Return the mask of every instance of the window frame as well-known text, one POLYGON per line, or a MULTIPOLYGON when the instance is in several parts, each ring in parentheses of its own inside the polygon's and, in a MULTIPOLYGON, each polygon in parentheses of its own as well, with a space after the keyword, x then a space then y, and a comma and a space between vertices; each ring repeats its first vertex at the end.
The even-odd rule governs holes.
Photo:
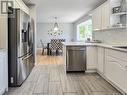
MULTIPOLYGON (((85 38, 82 41, 80 37, 80 30, 79 30, 82 25, 87 25, 88 22, 91 21, 92 24, 92 19, 91 18, 86 20, 87 20, 78 24, 76 27, 76 30, 77 32, 76 33, 77 33, 77 36, 76 37, 77 37, 77 41, 81 41, 81 42, 86 41, 87 38, 85 38)), ((92 27, 91 27, 91 33, 92 33, 92 27)), ((92 39, 92 36, 91 36, 91 39, 92 39)), ((92 35, 92 34, 91 34, 92 35)))

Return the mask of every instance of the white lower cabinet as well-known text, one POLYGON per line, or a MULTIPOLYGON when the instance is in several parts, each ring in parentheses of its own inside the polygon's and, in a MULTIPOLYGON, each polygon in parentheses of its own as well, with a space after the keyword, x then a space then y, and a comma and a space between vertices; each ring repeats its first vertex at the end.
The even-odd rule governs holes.
POLYGON ((1 53, 1 50, 0 53, 0 95, 3 95, 4 92, 8 90, 8 69, 7 71, 8 67, 7 62, 7 57, 6 53, 1 53))
MULTIPOLYGON (((119 52, 120 54, 116 55, 112 55, 113 53, 111 55, 109 54, 108 53, 111 53, 111 49, 110 52, 107 52, 105 59, 105 75, 107 78, 108 79, 122 90, 126 92, 127 94, 127 66, 126 68, 127 64, 127 59, 124 60, 120 59, 122 56, 120 58, 121 53, 123 52, 119 52)), ((113 52, 115 51, 113 50, 112 50, 113 52)))
POLYGON ((109 81, 117 87, 115 88, 120 88, 117 90, 119 90, 124 93, 124 92, 127 93, 127 52, 123 52, 115 50, 102 47, 87 46, 86 55, 87 53, 87 70, 94 70, 98 69, 97 70, 101 76, 105 78, 108 82, 109 81))
POLYGON ((97 67, 97 47, 88 46, 86 49, 86 53, 87 61, 87 70, 95 70, 97 67))
POLYGON ((97 69, 102 75, 104 72, 104 48, 102 47, 98 47, 97 50, 98 51, 97 54, 97 69))

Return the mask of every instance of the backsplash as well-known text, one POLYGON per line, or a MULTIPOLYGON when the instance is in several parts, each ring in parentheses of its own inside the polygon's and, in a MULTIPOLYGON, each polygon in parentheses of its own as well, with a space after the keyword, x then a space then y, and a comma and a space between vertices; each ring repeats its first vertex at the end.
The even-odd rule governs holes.
POLYGON ((102 31, 94 32, 93 35, 93 39, 96 40, 100 40, 104 43, 113 44, 127 44, 127 29, 115 29, 113 30, 102 31))

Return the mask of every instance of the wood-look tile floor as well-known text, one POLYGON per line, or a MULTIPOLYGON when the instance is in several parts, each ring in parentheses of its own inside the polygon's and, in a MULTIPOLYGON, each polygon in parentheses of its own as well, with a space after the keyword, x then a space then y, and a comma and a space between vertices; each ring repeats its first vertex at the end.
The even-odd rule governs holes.
MULTIPOLYGON (((107 82, 101 77, 97 74, 92 74, 76 73, 72 73, 66 74, 65 69, 64 63, 63 65, 62 62, 62 61, 57 62, 58 59, 56 59, 56 61, 51 61, 53 60, 48 60, 48 55, 44 64, 43 62, 44 60, 39 64, 33 68, 32 72, 31 73, 27 79, 23 84, 21 87, 11 88, 9 88, 9 95, 121 95, 120 93, 107 82), (59 65, 58 63, 60 62, 61 62, 59 65), (50 63, 55 62, 52 64, 50 63), (49 64, 47 63, 48 61, 49 63, 49 64), (56 62, 56 64, 54 63, 56 62)), ((43 55, 42 57, 44 57, 43 55)))
POLYGON ((65 68, 63 64, 52 64, 48 65, 39 65, 35 66, 31 73, 27 79, 23 84, 21 87, 13 88, 9 88, 9 95, 122 95, 114 88, 101 77, 97 74, 91 74, 77 73, 66 74, 65 69, 63 68, 65 68))
POLYGON ((42 56, 42 51, 43 50, 39 49, 37 51, 37 63, 40 64, 61 64, 63 61, 63 57, 61 56, 50 56, 46 55, 46 51, 45 52, 44 56, 43 54, 42 56))

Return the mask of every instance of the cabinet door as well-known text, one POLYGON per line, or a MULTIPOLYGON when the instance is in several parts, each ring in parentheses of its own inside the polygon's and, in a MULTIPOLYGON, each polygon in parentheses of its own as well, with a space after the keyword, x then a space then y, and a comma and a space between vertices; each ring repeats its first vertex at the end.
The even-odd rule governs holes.
POLYGON ((4 77, 7 76, 7 71, 6 73, 7 67, 5 69, 6 62, 5 64, 5 59, 4 55, 0 54, 0 94, 3 93, 6 87, 4 86, 7 84, 7 80, 6 82, 4 81, 8 79, 6 78, 8 77, 4 77))
POLYGON ((110 25, 110 4, 108 0, 107 2, 105 2, 102 6, 102 29, 108 29, 110 25))
POLYGON ((8 27, 7 24, 8 26, 7 22, 8 18, 7 20, 7 15, 6 14, 4 15, 0 15, 0 48, 8 49, 7 43, 8 45, 7 40, 8 42, 7 38, 8 40, 8 33, 7 35, 8 31, 8 27))
POLYGON ((104 73, 104 48, 98 47, 98 61, 97 68, 100 73, 104 73))
POLYGON ((13 0, 14 2, 14 6, 15 8, 19 8, 26 13, 29 14, 29 9, 22 0, 13 0))
POLYGON ((93 29, 93 31, 101 30, 101 23, 102 25, 101 20, 102 16, 101 15, 101 6, 99 7, 98 8, 94 10, 92 17, 93 29))
POLYGON ((15 1, 13 2, 15 2, 14 5, 15 8, 20 8, 20 6, 19 2, 15 1))
POLYGON ((4 81, 3 77, 4 71, 4 67, 3 60, 1 59, 3 59, 1 55, 0 56, 0 92, 3 88, 3 81, 4 81))
POLYGON ((19 4, 20 2, 20 7, 25 13, 29 14, 29 9, 22 0, 18 0, 19 4))
POLYGON ((90 69, 96 69, 97 65, 97 48, 95 47, 87 47, 86 51, 87 59, 87 70, 90 69))
MULTIPOLYGON (((125 80, 127 80, 127 67, 126 65, 126 69, 125 78, 126 76, 125 80)), ((125 83, 126 87, 125 91, 126 90, 125 92, 127 93, 127 81, 125 83)))
POLYGON ((116 85, 122 89, 122 90, 126 91, 127 84, 126 75, 126 70, 127 72, 126 65, 125 67, 126 62, 119 60, 119 59, 108 56, 106 58, 106 73, 105 73, 107 78, 111 81, 116 85))

